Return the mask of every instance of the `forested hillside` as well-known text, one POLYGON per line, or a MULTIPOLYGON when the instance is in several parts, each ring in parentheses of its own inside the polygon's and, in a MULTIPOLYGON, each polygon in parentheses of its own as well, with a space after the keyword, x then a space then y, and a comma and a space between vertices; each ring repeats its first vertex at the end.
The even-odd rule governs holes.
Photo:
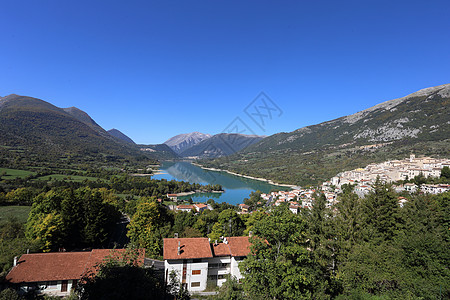
POLYGON ((234 155, 214 160, 203 160, 200 164, 210 167, 225 169, 242 174, 271 179, 277 182, 303 185, 314 184, 328 180, 339 172, 365 166, 366 164, 407 157, 410 153, 427 155, 435 157, 450 157, 450 84, 421 90, 405 97, 385 102, 361 112, 316 125, 308 126, 289 133, 279 133, 266 138, 234 155))

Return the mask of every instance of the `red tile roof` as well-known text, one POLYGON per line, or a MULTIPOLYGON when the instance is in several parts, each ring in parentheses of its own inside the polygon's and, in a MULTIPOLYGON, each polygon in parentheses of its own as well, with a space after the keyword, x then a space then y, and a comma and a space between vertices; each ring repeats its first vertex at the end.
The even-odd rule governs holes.
POLYGON ((194 209, 194 206, 192 205, 179 205, 178 204, 177 209, 194 209))
POLYGON ((213 255, 216 257, 217 256, 231 256, 231 253, 228 244, 223 243, 219 243, 216 245, 212 244, 211 247, 213 251, 213 255))
POLYGON ((247 256, 250 252, 250 246, 249 237, 245 236, 246 237, 227 237, 227 243, 210 244, 208 238, 176 238, 164 239, 164 260, 177 259, 211 258, 218 256, 247 256), (180 243, 181 251, 180 255, 177 254, 178 241, 180 243))
POLYGON ((232 256, 246 256, 250 253, 250 249, 251 243, 250 244, 248 235, 243 237, 227 237, 228 243, 230 250, 232 256))
POLYGON ((211 258, 213 257, 208 238, 164 238, 164 245, 163 256, 165 260, 178 259, 184 259, 207 258, 211 258), (178 256, 178 242, 180 242, 180 253, 178 256))
MULTIPOLYGON (((95 271, 95 266, 102 262, 107 256, 117 256, 125 252, 125 249, 109 250, 111 249, 95 249, 90 252, 65 252, 47 253, 25 254, 21 256, 16 266, 6 275, 6 280, 12 283, 51 281, 62 280, 79 279, 89 271, 95 271)), ((140 261, 143 262, 143 255, 140 261)))

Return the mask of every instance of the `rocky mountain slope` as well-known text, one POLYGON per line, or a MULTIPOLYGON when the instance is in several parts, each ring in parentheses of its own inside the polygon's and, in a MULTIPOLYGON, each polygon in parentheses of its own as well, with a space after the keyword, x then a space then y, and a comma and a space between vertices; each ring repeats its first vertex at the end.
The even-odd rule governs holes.
POLYGON ((197 158, 212 158, 230 155, 235 153, 263 139, 263 137, 252 135, 234 134, 230 134, 222 133, 213 136, 187 149, 180 153, 180 156, 184 157, 197 158))
POLYGON ((211 135, 198 132, 191 132, 193 133, 181 134, 177 135, 167 140, 164 144, 168 145, 172 150, 179 154, 191 147, 211 137, 211 135))
POLYGON ((239 173, 272 179, 279 182, 298 184, 312 184, 326 180, 341 171, 363 166, 369 163, 408 156, 411 153, 438 156, 450 156, 450 84, 446 84, 421 90, 401 98, 388 101, 354 114, 319 124, 301 128, 289 133, 281 133, 270 136, 236 154, 226 158, 202 162, 206 166, 228 169, 239 173))

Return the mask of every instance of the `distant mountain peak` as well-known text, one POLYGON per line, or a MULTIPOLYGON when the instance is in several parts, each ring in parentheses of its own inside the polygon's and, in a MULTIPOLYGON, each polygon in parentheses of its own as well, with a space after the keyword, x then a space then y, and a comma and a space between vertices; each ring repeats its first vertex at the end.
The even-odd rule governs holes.
POLYGON ((223 156, 227 156, 235 153, 245 148, 258 142, 264 138, 256 135, 249 135, 234 133, 219 133, 183 151, 180 156, 184 157, 197 158, 211 158, 223 156))
POLYGON ((192 132, 190 133, 180 134, 173 137, 167 140, 164 144, 168 145, 172 150, 178 154, 209 138, 212 137, 210 136, 212 135, 199 132, 192 132))

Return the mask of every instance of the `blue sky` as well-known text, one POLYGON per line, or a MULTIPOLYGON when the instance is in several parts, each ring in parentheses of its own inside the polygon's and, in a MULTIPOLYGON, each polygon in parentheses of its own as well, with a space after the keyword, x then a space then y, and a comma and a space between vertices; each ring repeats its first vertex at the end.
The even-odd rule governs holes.
POLYGON ((139 143, 161 143, 175 134, 197 131, 214 134, 221 132, 238 116, 254 133, 268 135, 278 132, 292 130, 354 113, 384 101, 404 96, 422 88, 450 83, 450 1, 260 1, 89 1, 33 0, 29 1, 0 1, 0 96, 13 93, 40 98, 60 107, 75 106, 85 111, 105 129, 117 128, 139 143), (261 92, 265 92, 280 110, 261 128, 243 111, 261 92))

